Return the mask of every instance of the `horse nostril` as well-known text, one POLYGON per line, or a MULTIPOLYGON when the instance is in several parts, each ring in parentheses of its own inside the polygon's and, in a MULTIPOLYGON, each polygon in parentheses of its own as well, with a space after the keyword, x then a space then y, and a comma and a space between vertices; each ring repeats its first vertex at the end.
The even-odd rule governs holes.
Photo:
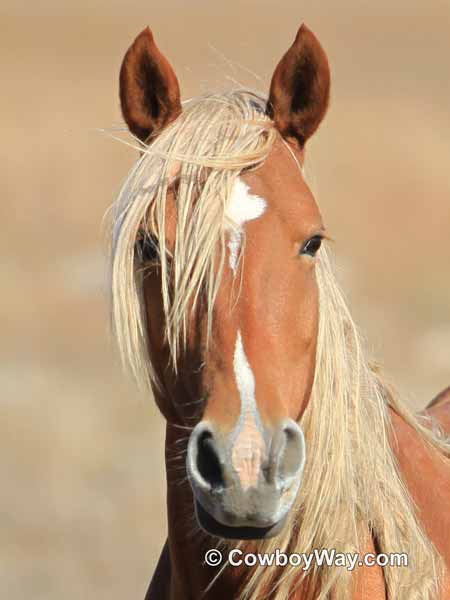
POLYGON ((302 431, 298 425, 293 421, 287 423, 284 428, 285 440, 284 457, 283 455, 282 466, 283 474, 286 480, 297 475, 303 470, 306 454, 304 436, 302 431))
POLYGON ((289 419, 281 424, 273 437, 267 476, 268 481, 276 481, 283 488, 287 488, 295 480, 299 480, 302 474, 305 462, 306 454, 304 435, 300 427, 293 420, 289 419))
POLYGON ((204 430, 206 431, 201 432, 197 440, 197 468, 200 475, 211 487, 214 491, 222 488, 225 486, 222 469, 218 454, 216 445, 212 431, 204 430))

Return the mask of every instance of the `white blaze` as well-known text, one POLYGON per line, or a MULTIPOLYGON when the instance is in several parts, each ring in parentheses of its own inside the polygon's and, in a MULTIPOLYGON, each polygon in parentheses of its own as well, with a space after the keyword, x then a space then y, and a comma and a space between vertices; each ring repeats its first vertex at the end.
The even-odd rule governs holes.
POLYGON ((259 218, 265 211, 267 205, 264 199, 250 192, 249 186, 238 177, 234 184, 227 208, 226 215, 234 224, 228 244, 229 250, 229 261, 231 269, 236 272, 237 265, 243 234, 243 227, 246 222, 252 220, 259 218))
POLYGON ((233 365, 236 381, 241 401, 241 411, 235 430, 232 454, 232 464, 239 477, 244 490, 257 484, 265 448, 265 444, 262 434, 262 428, 255 397, 255 379, 244 351, 240 330, 237 334, 233 365))
POLYGON ((238 330, 237 334, 233 364, 236 381, 241 400, 241 414, 249 411, 254 413, 257 409, 255 395, 255 381, 253 373, 247 359, 243 346, 241 332, 238 330))

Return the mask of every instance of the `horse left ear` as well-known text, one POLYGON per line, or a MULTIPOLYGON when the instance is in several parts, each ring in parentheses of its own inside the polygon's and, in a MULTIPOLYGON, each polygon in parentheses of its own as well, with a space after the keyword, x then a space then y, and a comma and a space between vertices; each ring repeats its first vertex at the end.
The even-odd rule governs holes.
POLYGON ((280 61, 274 72, 271 83, 267 112, 274 121, 277 128, 285 138, 295 140, 302 149, 307 140, 316 130, 324 117, 328 107, 330 91, 330 71, 327 57, 325 52, 314 34, 303 24, 300 28, 293 44, 280 61))
POLYGON ((171 65, 155 44, 151 30, 147 27, 143 30, 130 47, 124 57, 120 73, 120 96, 122 113, 130 131, 142 141, 147 142, 149 137, 157 133, 181 113, 180 91, 178 81, 171 65))

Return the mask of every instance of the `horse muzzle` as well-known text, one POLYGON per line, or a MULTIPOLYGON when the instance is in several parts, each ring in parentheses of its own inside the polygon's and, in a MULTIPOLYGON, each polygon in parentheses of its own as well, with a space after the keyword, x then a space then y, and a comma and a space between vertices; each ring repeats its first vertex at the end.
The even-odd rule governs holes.
POLYGON ((295 500, 301 481, 306 458, 305 441, 301 428, 292 419, 285 419, 274 428, 247 426, 227 434, 223 433, 209 421, 201 421, 193 430, 189 440, 187 454, 187 472, 194 496, 197 518, 200 525, 206 532, 219 537, 233 539, 261 539, 275 536, 282 530, 287 515, 295 500))

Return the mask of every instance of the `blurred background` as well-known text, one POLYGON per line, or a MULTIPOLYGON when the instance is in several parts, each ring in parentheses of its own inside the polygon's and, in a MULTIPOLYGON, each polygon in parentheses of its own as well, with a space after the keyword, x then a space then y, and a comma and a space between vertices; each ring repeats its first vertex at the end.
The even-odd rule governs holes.
POLYGON ((327 119, 309 146, 308 175, 333 238, 340 277, 357 320, 367 337, 368 345, 413 407, 420 408, 450 382, 450 166, 450 5, 447 0, 347 1, 207 1, 57 0, 2 0, 0 7, 2 79, 1 112, 0 363, 0 533, 0 597, 10 599, 142 599, 166 534, 163 423, 150 398, 140 395, 120 369, 109 335, 102 218, 136 157, 135 151, 95 131, 121 124, 117 81, 121 59, 132 40, 148 24, 177 71, 184 97, 241 84, 266 91, 275 66, 303 20, 315 31, 329 54, 333 75, 332 105, 327 119))

